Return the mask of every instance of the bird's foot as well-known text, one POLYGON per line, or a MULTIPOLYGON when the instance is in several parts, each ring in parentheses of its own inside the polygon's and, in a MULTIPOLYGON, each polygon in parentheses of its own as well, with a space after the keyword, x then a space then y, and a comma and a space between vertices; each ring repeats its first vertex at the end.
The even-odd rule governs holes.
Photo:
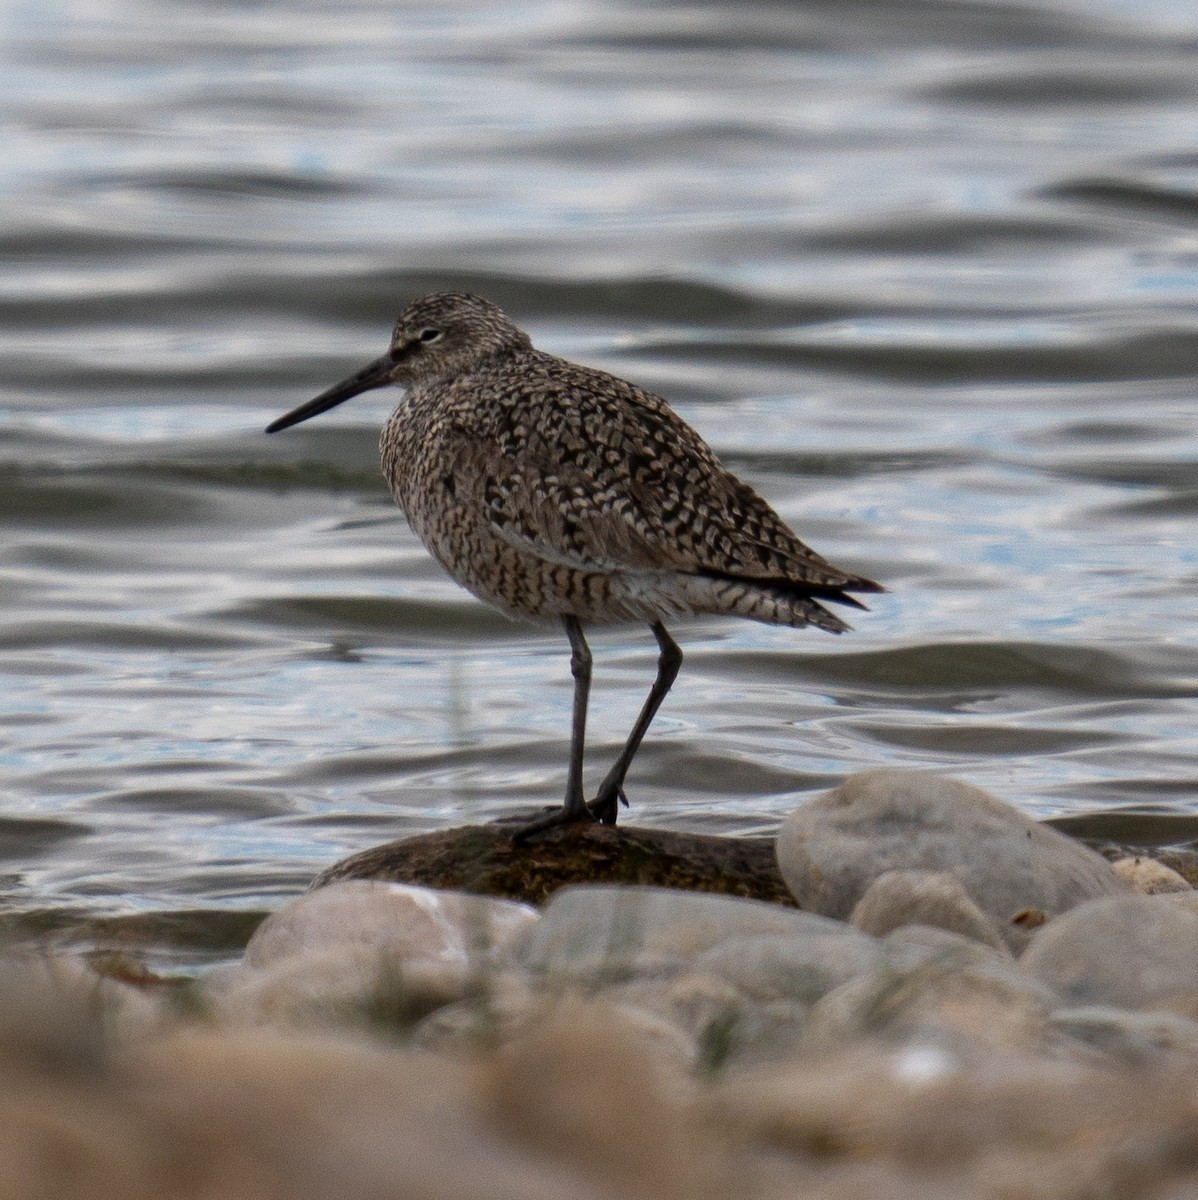
POLYGON ((573 809, 563 806, 552 811, 544 816, 520 825, 512 834, 513 845, 522 845, 532 837, 548 830, 574 824, 592 824, 602 819, 588 806, 584 805, 577 809, 573 809))
POLYGON ((600 787, 595 799, 583 805, 567 804, 529 822, 522 824, 513 831, 513 844, 521 845, 534 836, 548 830, 569 825, 598 823, 615 827, 620 804, 627 807, 629 803, 623 789, 622 783, 610 783, 604 782, 600 787))
POLYGON ((628 808, 629 803, 623 789, 622 783, 606 784, 602 784, 594 800, 590 801, 587 806, 589 812, 602 824, 613 826, 617 825, 618 809, 620 804, 628 808))

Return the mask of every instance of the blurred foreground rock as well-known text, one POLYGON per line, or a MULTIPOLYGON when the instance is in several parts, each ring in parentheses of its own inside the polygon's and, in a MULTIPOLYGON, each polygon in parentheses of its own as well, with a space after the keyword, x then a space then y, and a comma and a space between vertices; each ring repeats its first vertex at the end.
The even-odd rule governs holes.
POLYGON ((996 798, 933 776, 888 772, 859 777, 801 809, 787 826, 800 851, 783 865, 799 892, 830 910, 820 913, 733 895, 613 882, 560 887, 541 910, 498 898, 375 880, 333 881, 287 905, 258 928, 242 961, 210 972, 189 987, 132 987, 64 960, 10 961, 0 972, 0 1151, 6 1196, 456 1200, 569 1197, 585 1200, 846 1200, 858 1197, 964 1200, 1181 1200, 1198 1192, 1198 892, 1141 895, 1084 847, 1041 838, 996 798), (859 818, 863 807, 876 815, 873 838, 859 818))

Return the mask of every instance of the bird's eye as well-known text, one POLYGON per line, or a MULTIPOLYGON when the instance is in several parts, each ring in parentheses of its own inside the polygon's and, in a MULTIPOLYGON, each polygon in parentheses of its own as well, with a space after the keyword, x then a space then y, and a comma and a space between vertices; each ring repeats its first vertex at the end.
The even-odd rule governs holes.
POLYGON ((435 343, 441 339, 444 333, 441 330, 433 328, 424 328, 419 335, 419 339, 422 343, 427 344, 435 343))

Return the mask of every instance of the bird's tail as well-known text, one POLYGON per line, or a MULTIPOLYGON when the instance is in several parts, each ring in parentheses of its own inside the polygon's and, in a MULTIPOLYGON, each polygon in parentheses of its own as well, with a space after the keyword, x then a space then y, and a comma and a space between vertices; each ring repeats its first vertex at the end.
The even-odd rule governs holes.
POLYGON ((767 623, 798 627, 813 626, 831 633, 842 633, 851 629, 850 625, 828 609, 821 601, 843 604, 867 611, 866 606, 849 594, 850 591, 883 592, 883 588, 869 579, 847 576, 844 586, 803 584, 784 580, 759 580, 737 576, 711 576, 691 577, 706 582, 706 602, 696 610, 739 616, 767 623))
POLYGON ((709 611, 735 615, 765 623, 791 626, 797 628, 812 626, 837 634, 850 630, 851 626, 812 597, 774 587, 763 587, 749 582, 729 583, 719 585, 720 606, 709 611))

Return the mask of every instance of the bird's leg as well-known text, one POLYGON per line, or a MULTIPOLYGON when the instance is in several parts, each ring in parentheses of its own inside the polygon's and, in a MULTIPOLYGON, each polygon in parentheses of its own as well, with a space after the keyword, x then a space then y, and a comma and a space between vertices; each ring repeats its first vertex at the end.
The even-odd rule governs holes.
POLYGON ((652 630, 660 649, 657 676, 627 741, 615 763, 601 784, 595 799, 589 804, 589 811, 604 824, 616 825, 618 802, 628 803, 623 791, 624 780, 633 759, 655 715, 677 676, 683 659, 682 651, 659 620, 652 623, 652 630))
POLYGON ((592 669, 592 657, 579 620, 571 614, 563 618, 565 627, 571 646, 571 672, 575 680, 570 753, 566 791, 563 806, 555 812, 520 827, 513 835, 513 840, 518 844, 534 833, 565 824, 581 821, 594 821, 596 817, 586 803, 583 787, 583 764, 586 721, 592 669))
POLYGON ((583 788, 583 765, 586 721, 592 670, 592 657, 579 620, 570 614, 563 619, 571 647, 571 672, 575 682, 573 708, 570 756, 563 812, 567 820, 581 819, 588 815, 583 788))

